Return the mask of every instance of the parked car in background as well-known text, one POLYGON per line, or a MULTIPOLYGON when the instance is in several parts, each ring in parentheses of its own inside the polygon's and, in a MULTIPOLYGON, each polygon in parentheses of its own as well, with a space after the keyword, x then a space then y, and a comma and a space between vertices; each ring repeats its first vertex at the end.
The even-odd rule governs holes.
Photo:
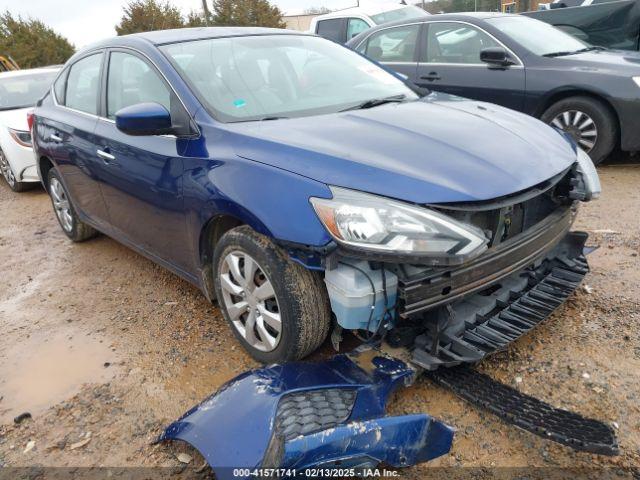
POLYGON ((60 68, 39 68, 41 69, 17 70, 0 73, 0 171, 12 190, 19 192, 39 182, 27 118, 27 114, 50 87, 60 68))
MULTIPOLYGON (((119 37, 93 45, 74 55, 34 112, 33 135, 40 173, 63 231, 72 241, 83 241, 102 231, 200 287, 210 300, 214 298, 238 339, 251 355, 265 364, 302 358, 323 343, 335 318, 338 326, 371 337, 399 326, 418 325, 402 344, 410 349, 416 337, 435 325, 434 320, 470 296, 491 287, 481 305, 504 297, 505 305, 543 279, 562 274, 561 288, 549 284, 508 335, 494 334, 510 342, 559 305, 587 271, 581 248, 587 235, 569 233, 579 203, 599 196, 598 178, 590 159, 562 134, 535 119, 509 110, 441 94, 422 99, 409 83, 341 45, 313 35, 259 28, 206 28, 150 32, 119 37)), ((442 324, 434 341, 461 336, 477 325, 474 307, 467 304, 451 323, 442 324)), ((467 349, 456 357, 458 363, 476 361, 497 345, 467 349)), ((473 338, 493 334, 483 326, 473 338)), ((444 345, 437 354, 451 351, 444 345)))
POLYGON ((318 16, 311 20, 310 32, 339 43, 343 44, 369 28, 391 22, 416 19, 425 17, 430 14, 418 7, 410 5, 401 5, 397 3, 363 3, 363 6, 349 8, 318 16))
POLYGON ((542 11, 526 12, 522 14, 553 25, 589 44, 614 49, 629 50, 636 51, 640 50, 640 0, 596 0, 583 5, 561 8, 562 3, 551 4, 557 8, 542 11))
POLYGON ((414 21, 400 22, 371 29, 350 41, 349 46, 390 68, 407 76, 420 87, 498 104, 529 114, 570 134, 579 146, 588 152, 595 164, 602 162, 616 147, 626 151, 640 151, 640 55, 629 52, 612 51, 590 45, 546 23, 522 16, 492 13, 438 15, 414 21))

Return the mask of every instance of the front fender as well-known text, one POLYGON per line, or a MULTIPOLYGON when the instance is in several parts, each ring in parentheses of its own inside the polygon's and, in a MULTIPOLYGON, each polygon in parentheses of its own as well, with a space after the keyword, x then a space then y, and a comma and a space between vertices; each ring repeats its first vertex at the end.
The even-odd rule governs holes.
POLYGON ((221 148, 208 156, 217 160, 185 158, 184 190, 188 227, 191 234, 193 252, 199 252, 200 234, 211 219, 221 215, 230 216, 250 226, 256 231, 284 244, 293 244, 312 247, 321 247, 330 243, 331 238, 319 220, 309 201, 310 197, 331 198, 331 192, 326 185, 303 176, 261 163, 239 157, 231 151, 223 152, 221 148))

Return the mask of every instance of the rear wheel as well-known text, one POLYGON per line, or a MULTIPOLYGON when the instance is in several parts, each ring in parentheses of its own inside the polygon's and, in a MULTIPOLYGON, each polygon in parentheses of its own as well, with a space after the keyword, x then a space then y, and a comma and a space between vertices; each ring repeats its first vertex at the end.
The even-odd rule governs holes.
POLYGON ((56 169, 52 168, 49 172, 48 179, 48 189, 56 216, 63 231, 73 242, 81 242, 96 236, 97 231, 87 224, 81 221, 78 216, 66 189, 64 186, 56 169))
POLYGON ((330 324, 330 310, 328 296, 324 283, 319 275, 290 260, 284 252, 266 237, 259 234, 246 225, 231 230, 224 235, 216 246, 214 256, 215 289, 219 305, 225 318, 244 347, 256 360, 265 363, 283 362, 301 359, 315 350, 326 339, 330 324))
POLYGON ((22 192, 27 190, 31 188, 31 184, 23 182, 18 181, 10 165, 8 160, 0 148, 0 171, 5 179, 10 188, 15 192, 22 192))
POLYGON ((545 122, 566 132, 571 136, 579 147, 589 154, 595 165, 599 164, 611 154, 615 147, 618 136, 618 126, 614 115, 608 107, 600 101, 589 97, 577 96, 564 99, 554 104, 544 112, 541 119, 545 122))

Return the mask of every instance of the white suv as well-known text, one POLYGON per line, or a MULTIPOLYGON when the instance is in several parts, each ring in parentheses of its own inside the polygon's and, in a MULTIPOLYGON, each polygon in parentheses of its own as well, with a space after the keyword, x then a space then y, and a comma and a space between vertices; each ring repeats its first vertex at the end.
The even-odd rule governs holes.
POLYGON ((396 21, 421 18, 430 15, 421 8, 414 6, 400 5, 396 3, 386 3, 382 4, 366 4, 362 6, 344 9, 315 17, 311 22, 310 32, 342 44, 347 42, 362 32, 374 26, 396 21))

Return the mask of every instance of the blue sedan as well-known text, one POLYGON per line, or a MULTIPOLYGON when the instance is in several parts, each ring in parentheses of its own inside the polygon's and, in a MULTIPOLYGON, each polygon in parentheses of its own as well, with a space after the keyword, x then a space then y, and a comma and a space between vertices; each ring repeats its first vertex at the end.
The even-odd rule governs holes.
MULTIPOLYGON (((318 348, 334 325, 334 345, 346 328, 366 340, 394 338, 412 349, 415 338, 430 338, 434 345, 448 336, 461 336, 475 322, 461 314, 433 333, 434 321, 474 295, 499 296, 515 277, 550 274, 558 254, 583 265, 577 245, 585 240, 569 232, 578 202, 596 197, 600 188, 591 161, 569 138, 534 119, 497 106, 436 94, 424 96, 399 77, 350 50, 319 37, 282 30, 247 28, 208 28, 152 32, 115 38, 87 47, 71 58, 34 112, 32 132, 40 175, 64 233, 73 241, 84 241, 102 231, 198 286, 212 302, 215 298, 239 341, 256 359, 267 363, 301 358, 318 348)), ((449 345, 429 349, 440 361, 449 345)), ((585 272, 575 267, 572 282, 585 272)))

